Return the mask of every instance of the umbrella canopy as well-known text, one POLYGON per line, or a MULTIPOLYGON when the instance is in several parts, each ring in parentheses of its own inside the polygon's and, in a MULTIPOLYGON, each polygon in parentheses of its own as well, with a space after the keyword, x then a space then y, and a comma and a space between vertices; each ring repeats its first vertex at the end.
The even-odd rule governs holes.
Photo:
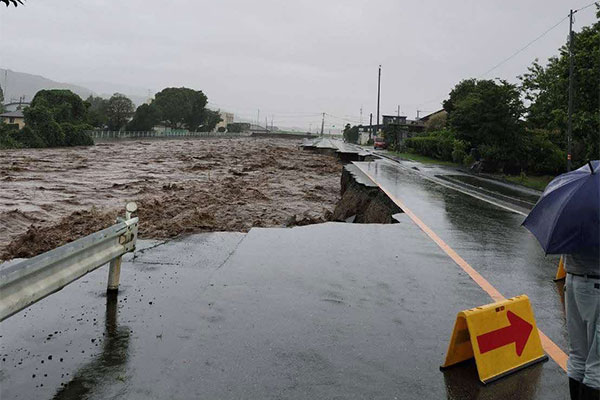
POLYGON ((595 160, 574 171, 563 174, 557 177, 549 183, 542 195, 523 223, 526 228, 533 233, 547 254, 569 254, 581 250, 594 248, 600 246, 600 161, 595 160))

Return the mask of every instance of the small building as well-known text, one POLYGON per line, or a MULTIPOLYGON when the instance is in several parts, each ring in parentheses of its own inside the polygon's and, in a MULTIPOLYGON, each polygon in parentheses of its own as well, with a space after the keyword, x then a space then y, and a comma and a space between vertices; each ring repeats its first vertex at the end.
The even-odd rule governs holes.
POLYGON ((370 139, 371 140, 372 139, 372 135, 373 129, 369 126, 360 125, 358 126, 359 134, 359 140, 358 140, 360 145, 367 145, 370 139))
POLYGON ((382 119, 383 125, 384 127, 388 125, 406 125, 407 123, 407 117, 405 116, 386 115, 382 115, 382 119))
POLYGON ((216 125, 215 130, 217 130, 222 127, 223 128, 227 128, 228 125, 234 122, 234 114, 229 112, 219 111, 219 116, 221 117, 221 121, 216 125))
POLYGON ((20 109, 15 111, 11 111, 0 114, 0 118, 4 123, 9 124, 14 124, 18 125, 18 128, 21 129, 25 126, 25 122, 23 113, 20 109))
POLYGON ((421 122, 425 123, 431 119, 431 118, 439 115, 443 115, 446 116, 447 114, 447 113, 444 109, 440 109, 442 110, 439 110, 424 116, 419 119, 418 121, 423 121, 421 122))

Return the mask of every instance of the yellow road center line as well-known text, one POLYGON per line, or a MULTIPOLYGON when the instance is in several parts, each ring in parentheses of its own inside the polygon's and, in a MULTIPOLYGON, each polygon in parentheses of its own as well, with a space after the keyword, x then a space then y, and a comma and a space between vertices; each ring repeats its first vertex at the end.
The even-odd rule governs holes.
MULTIPOLYGON (((495 301, 501 301, 506 299, 503 295, 461 257, 415 214, 401 201, 380 184, 368 173, 363 170, 364 173, 399 207, 408 215, 410 219, 454 261, 460 267, 495 301)), ((568 357, 565 352, 538 328, 541 342, 545 352, 566 372, 567 362, 568 357)))

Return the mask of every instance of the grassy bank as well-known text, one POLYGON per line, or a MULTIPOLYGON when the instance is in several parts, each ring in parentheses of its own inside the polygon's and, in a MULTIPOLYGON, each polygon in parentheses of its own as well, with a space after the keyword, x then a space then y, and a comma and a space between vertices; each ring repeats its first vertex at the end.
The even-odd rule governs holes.
POLYGON ((547 185, 555 176, 543 175, 545 176, 516 176, 504 175, 500 177, 504 180, 530 188, 538 190, 543 191, 547 185))
MULTIPOLYGON (((503 180, 529 188, 543 191, 547 185, 554 177, 549 175, 538 176, 518 175, 512 175, 492 174, 496 179, 503 180)), ((392 155, 403 159, 420 162, 424 164, 430 164, 455 167, 460 167, 463 165, 447 161, 443 161, 418 154, 405 152, 388 152, 392 155)))

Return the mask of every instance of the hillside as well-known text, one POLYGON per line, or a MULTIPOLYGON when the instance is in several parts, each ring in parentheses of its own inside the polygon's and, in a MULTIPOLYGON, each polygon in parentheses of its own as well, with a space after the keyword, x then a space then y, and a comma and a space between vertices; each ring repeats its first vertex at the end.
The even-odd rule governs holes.
POLYGON ((85 83, 81 85, 59 82, 37 75, 14 71, 9 69, 4 69, 0 68, 0 85, 4 92, 5 102, 9 102, 18 101, 20 97, 25 96, 25 102, 30 102, 38 91, 44 89, 68 89, 79 95, 84 100, 91 94, 105 98, 108 98, 116 92, 123 93, 132 100, 134 104, 139 105, 145 102, 149 96, 145 89, 124 85, 102 82, 93 82, 85 83))
POLYGON ((57 82, 38 75, 31 74, 13 71, 9 69, 0 69, 0 84, 4 92, 5 102, 18 101, 20 97, 25 96, 25 101, 28 102, 32 100, 37 91, 44 89, 69 89, 84 99, 94 92, 89 89, 72 84, 57 82))

